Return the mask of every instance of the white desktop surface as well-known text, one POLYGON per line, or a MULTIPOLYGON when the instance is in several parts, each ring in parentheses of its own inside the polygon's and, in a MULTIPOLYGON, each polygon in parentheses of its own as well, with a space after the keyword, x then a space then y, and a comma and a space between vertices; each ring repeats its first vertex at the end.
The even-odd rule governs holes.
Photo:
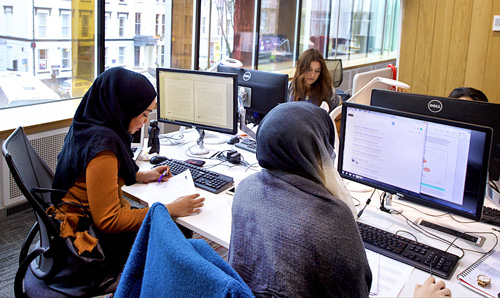
MULTIPOLYGON (((233 197, 223 192, 215 194, 203 190, 197 189, 206 200, 201 214, 185 217, 177 218, 176 222, 227 248, 229 246, 231 230, 231 208, 233 197)), ((445 251, 449 245, 431 238, 408 226, 406 219, 399 215, 390 214, 380 211, 378 190, 373 197, 370 205, 366 209, 358 221, 395 233, 399 231, 407 231, 414 235, 420 243, 424 243, 445 251)), ((403 214, 412 221, 422 217, 430 221, 450 226, 458 230, 470 232, 494 232, 498 237, 499 233, 491 229, 497 227, 477 222, 458 216, 452 216, 465 224, 455 221, 448 215, 433 217, 425 214, 440 215, 445 212, 413 204, 407 201, 395 200, 392 206, 403 209, 403 214), (398 204, 398 202, 415 208, 420 211, 398 204)), ((447 287, 451 289, 453 297, 482 297, 475 292, 458 283, 456 276, 475 261, 480 258, 482 254, 466 251, 451 279, 445 281, 447 287)), ((185 139, 190 142, 180 146, 169 146, 161 145, 160 154, 172 158, 183 160, 190 158, 203 159, 186 155, 187 148, 194 145, 199 133, 195 131, 185 132, 185 139)), ((209 169, 233 177, 236 185, 245 177, 260 170, 257 164, 248 169, 242 166, 235 166, 226 162, 209 169)), ((414 269, 398 297, 413 297, 414 288, 416 284, 422 284, 429 274, 418 269, 414 269)), ((139 201, 144 205, 149 206, 146 184, 137 184, 123 187, 123 191, 129 196, 139 201)), ((256 163, 255 154, 227 144, 204 146, 210 149, 209 157, 217 151, 236 149, 250 165, 256 163)), ((495 237, 491 234, 478 234, 485 237, 486 241, 482 247, 478 247, 471 243, 463 240, 457 240, 455 243, 462 248, 485 252, 491 249, 495 242, 495 237)), ((359 212, 372 192, 352 192, 353 197, 359 200, 361 204, 356 208, 359 212)), ((430 230, 434 234, 453 242, 454 237, 430 230)), ((216 158, 212 160, 206 160, 205 168, 220 163, 216 158)), ((148 169, 153 166, 147 162, 137 162, 141 169, 148 169)), ((448 251, 460 256, 461 251, 452 247, 448 251)), ((399 235, 412 239, 411 235, 405 232, 398 232, 399 235)), ((353 182, 347 182, 347 187, 352 188, 353 182)), ((485 205, 491 205, 490 200, 485 200, 485 205)))

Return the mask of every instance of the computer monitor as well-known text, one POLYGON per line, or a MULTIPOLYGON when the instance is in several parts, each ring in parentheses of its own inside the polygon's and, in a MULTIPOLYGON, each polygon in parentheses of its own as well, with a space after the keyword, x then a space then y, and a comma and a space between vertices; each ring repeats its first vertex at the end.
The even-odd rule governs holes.
POLYGON ((284 74, 255 70, 219 65, 217 69, 218 72, 238 74, 238 82, 239 92, 245 94, 244 97, 243 104, 246 110, 246 121, 250 123, 254 123, 258 124, 263 117, 273 108, 279 104, 285 102, 287 98, 288 84, 288 75, 284 74))
POLYGON ((493 129, 493 135, 489 169, 489 180, 498 181, 500 174, 500 105, 492 103, 473 101, 454 99, 450 98, 399 92, 384 90, 372 90, 371 105, 375 106, 388 108, 401 111, 431 116, 458 121, 490 127, 493 129))
POLYGON ((190 149, 193 154, 204 154, 209 152, 203 146, 204 130, 230 134, 237 134, 237 76, 233 74, 190 70, 167 68, 156 68, 158 101, 157 99, 157 109, 158 121, 183 126, 196 128, 200 133, 199 147, 190 149))
POLYGON ((343 103, 341 133, 338 163, 338 171, 342 177, 376 188, 417 203, 477 220, 481 219, 485 191, 492 132, 491 128, 461 122, 352 103, 343 103))

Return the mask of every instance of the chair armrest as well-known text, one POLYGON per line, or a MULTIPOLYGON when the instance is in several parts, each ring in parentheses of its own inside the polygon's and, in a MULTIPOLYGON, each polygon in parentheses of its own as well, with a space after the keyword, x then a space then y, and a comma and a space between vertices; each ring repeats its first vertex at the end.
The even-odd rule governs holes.
POLYGON ((28 268, 33 260, 40 255, 46 252, 48 250, 47 249, 39 247, 32 251, 22 262, 17 270, 14 282, 14 289, 15 297, 24 297, 23 285, 23 281, 26 274, 28 268))
POLYGON ((26 257, 28 253, 30 246, 32 243, 34 238, 38 232, 39 230, 39 225, 37 220, 33 226, 30 231, 24 242, 20 252, 19 259, 19 266, 26 257))

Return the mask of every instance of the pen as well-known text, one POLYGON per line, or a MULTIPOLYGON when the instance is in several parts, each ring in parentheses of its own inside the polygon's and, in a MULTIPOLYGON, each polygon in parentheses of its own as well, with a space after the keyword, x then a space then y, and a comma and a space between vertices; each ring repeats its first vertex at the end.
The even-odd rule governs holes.
POLYGON ((167 170, 165 170, 158 180, 157 182, 160 183, 165 175, 167 174, 167 170))

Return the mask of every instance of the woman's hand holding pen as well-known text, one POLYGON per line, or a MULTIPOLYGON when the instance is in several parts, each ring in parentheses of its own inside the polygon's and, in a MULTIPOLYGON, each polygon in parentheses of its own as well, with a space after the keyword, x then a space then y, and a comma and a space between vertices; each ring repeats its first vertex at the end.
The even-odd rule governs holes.
POLYGON ((168 179, 172 177, 169 166, 164 165, 166 166, 159 166, 147 171, 140 171, 136 173, 136 180, 142 182, 146 183, 153 182, 162 182, 168 181, 168 179))

